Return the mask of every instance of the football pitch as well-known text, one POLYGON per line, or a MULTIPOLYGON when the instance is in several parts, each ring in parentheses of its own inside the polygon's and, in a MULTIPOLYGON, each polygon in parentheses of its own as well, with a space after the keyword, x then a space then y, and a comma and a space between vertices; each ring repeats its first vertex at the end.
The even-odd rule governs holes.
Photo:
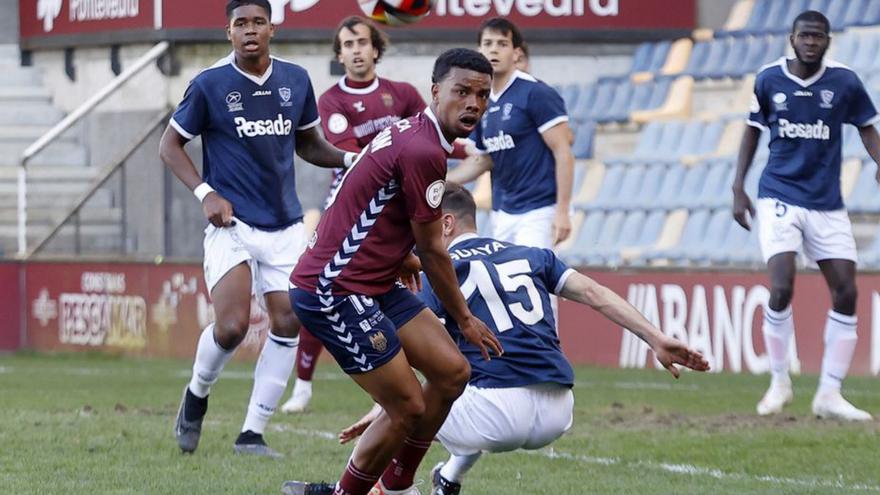
MULTIPOLYGON (((332 364, 319 365, 311 409, 303 415, 275 415, 266 435, 269 444, 286 455, 284 461, 233 456, 232 443, 240 428, 250 391, 252 364, 231 363, 213 390, 201 444, 195 455, 180 455, 171 428, 182 389, 189 376, 190 362, 83 355, 50 356, 20 354, 0 356, 0 493, 127 494, 277 494, 283 479, 331 480, 338 476, 351 450, 336 443, 335 433, 365 412, 372 402, 332 364)), ((795 377, 795 401, 784 416, 770 419, 756 417, 753 410, 767 383, 767 376, 685 374, 678 382, 664 372, 649 370, 614 370, 580 367, 577 372, 575 421, 570 432, 544 450, 484 456, 464 482, 463 494, 779 494, 880 493, 880 421, 854 425, 814 419, 808 411, 817 377, 795 377)), ((858 406, 880 416, 880 382, 875 378, 848 378, 844 392, 858 406)), ((418 476, 424 495, 430 491, 429 469, 446 456, 439 443, 432 448, 418 476)))

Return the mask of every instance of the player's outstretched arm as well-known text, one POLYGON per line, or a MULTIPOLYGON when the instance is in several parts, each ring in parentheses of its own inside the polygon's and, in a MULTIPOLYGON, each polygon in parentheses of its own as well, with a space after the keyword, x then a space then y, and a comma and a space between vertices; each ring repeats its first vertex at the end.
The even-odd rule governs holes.
POLYGON ((574 178, 574 156, 571 150, 570 138, 572 133, 567 122, 561 122, 541 134, 543 140, 554 155, 557 192, 556 199, 556 211, 552 227, 553 244, 556 245, 566 240, 571 232, 571 224, 569 212, 571 205, 572 189, 574 178))
POLYGON ((325 168, 346 168, 351 165, 350 160, 346 164, 346 155, 352 156, 353 153, 340 150, 329 143, 318 130, 316 126, 308 129, 296 132, 296 153, 303 159, 317 166, 325 168))
POLYGON ((472 153, 457 166, 447 172, 447 181, 454 182, 460 184, 465 184, 474 180, 480 176, 485 172, 492 169, 493 163, 489 154, 478 154, 472 153))
POLYGON ((490 360, 489 350, 500 356, 504 351, 496 336, 484 323, 471 313, 459 288, 457 278, 447 251, 442 240, 442 220, 438 219, 427 223, 410 221, 422 267, 431 284, 436 295, 449 315, 455 320, 466 340, 480 349, 484 359, 490 360))
POLYGON ((865 148, 869 155, 878 167, 875 176, 876 181, 880 184, 880 136, 875 126, 871 125, 869 126, 859 127, 859 134, 865 148))
POLYGON ((574 273, 567 278, 559 295, 591 307, 610 320, 633 333, 648 344, 654 352, 658 360, 677 379, 679 374, 676 364, 698 371, 707 371, 709 367, 708 363, 699 352, 693 351, 680 341, 664 334, 650 323, 637 309, 611 290, 583 274, 574 273))
MULTIPOLYGON (((193 191, 204 182, 190 158, 184 150, 184 146, 188 140, 176 131, 172 126, 168 125, 160 140, 160 158, 185 185, 193 191)), ((232 223, 233 213, 232 205, 218 193, 212 190, 207 186, 208 193, 199 197, 202 203, 204 216, 216 227, 228 226, 232 223)))
POLYGON ((752 219, 755 215, 755 211, 751 200, 746 193, 744 189, 744 184, 746 175, 753 161, 762 130, 751 125, 747 125, 744 131, 740 146, 737 162, 737 167, 734 182, 732 187, 733 197, 733 215, 736 222, 747 230, 751 229, 749 218, 746 215, 747 211, 752 219))

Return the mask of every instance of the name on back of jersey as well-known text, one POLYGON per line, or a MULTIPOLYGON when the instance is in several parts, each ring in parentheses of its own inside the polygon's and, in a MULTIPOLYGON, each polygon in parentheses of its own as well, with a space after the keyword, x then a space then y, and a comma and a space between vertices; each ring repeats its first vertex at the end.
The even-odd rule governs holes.
POLYGON ((279 113, 274 121, 270 119, 260 120, 248 120, 244 117, 236 117, 234 121, 239 138, 272 135, 290 135, 292 130, 292 120, 286 119, 279 113))
POLYGON ((453 249, 450 253, 450 258, 455 261, 472 257, 489 255, 507 248, 502 242, 492 240, 481 246, 474 247, 453 249))
POLYGON ((830 127, 820 119, 811 124, 807 123, 792 122, 781 117, 778 122, 778 134, 780 138, 788 138, 793 139, 795 138, 821 140, 826 141, 830 139, 830 127))
POLYGON ((515 148, 515 143, 512 137, 500 130, 496 136, 486 137, 483 138, 483 144, 487 152, 491 153, 515 148))

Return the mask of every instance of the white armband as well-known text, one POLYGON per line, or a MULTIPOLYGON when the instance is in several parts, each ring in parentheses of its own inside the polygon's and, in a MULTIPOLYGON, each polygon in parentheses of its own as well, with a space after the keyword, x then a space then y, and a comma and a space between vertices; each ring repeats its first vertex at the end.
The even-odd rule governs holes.
POLYGON ((208 184, 204 182, 194 188, 193 193, 197 199, 201 202, 203 202, 205 197, 210 193, 216 191, 208 184))
POLYGON ((344 167, 347 169, 351 167, 354 161, 358 154, 353 152, 346 152, 344 155, 344 161, 343 159, 344 167))

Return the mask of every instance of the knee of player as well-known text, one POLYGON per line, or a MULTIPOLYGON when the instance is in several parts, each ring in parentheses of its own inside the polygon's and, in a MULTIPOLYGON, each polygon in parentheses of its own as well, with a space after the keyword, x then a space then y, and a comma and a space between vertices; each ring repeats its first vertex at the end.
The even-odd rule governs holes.
POLYGON ((791 302, 793 295, 793 287, 790 285, 784 285, 782 286, 775 286, 771 287, 769 304, 772 309, 779 311, 788 307, 791 302))
POLYGON ((287 310, 270 315, 270 319, 273 333, 281 337, 287 337, 291 338, 295 337, 299 334, 299 330, 301 326, 300 322, 293 310, 287 310))
POLYGON ((835 307, 850 307, 854 308, 856 304, 858 293, 856 285, 853 283, 848 283, 835 288, 832 292, 833 303, 835 307))
POLYGON ((463 392, 470 378, 471 368, 467 360, 462 356, 450 363, 449 371, 442 377, 442 383, 438 384, 444 392, 445 399, 453 400, 459 397, 463 392))
POLYGON ((231 349, 237 347, 246 336, 249 326, 249 317, 240 315, 232 315, 220 318, 215 323, 215 332, 218 344, 227 349, 231 349))
POLYGON ((408 398, 400 402, 397 407, 386 409, 386 412, 391 420, 392 426, 407 434, 412 433, 425 412, 426 406, 422 396, 419 394, 408 398))

